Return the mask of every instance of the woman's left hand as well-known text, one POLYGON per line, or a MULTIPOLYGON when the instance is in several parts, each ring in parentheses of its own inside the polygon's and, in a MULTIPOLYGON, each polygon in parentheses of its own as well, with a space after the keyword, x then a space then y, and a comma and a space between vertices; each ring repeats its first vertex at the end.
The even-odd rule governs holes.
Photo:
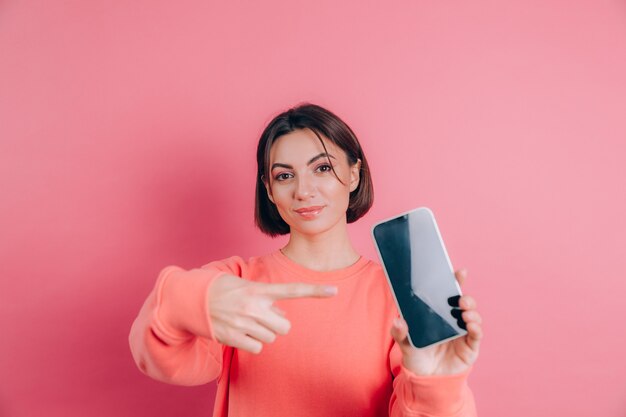
MULTIPOLYGON (((471 296, 463 295, 459 301, 459 307, 463 310, 462 317, 466 325, 467 331, 466 335, 441 344, 421 349, 414 348, 410 343, 407 336, 408 332, 408 327, 405 321, 399 317, 392 327, 391 334, 402 351, 404 367, 418 375, 451 375, 465 372, 472 366, 478 357, 480 341, 483 335, 481 325, 482 320, 476 309, 476 302, 471 296)), ((455 271, 456 280, 462 285, 467 275, 465 270, 455 271)))

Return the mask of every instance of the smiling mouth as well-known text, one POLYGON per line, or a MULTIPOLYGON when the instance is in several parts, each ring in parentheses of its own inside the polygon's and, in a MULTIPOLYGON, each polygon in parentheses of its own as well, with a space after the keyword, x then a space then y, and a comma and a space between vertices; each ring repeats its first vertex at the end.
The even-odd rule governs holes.
POLYGON ((313 217, 317 216, 324 208, 324 206, 310 206, 312 207, 307 207, 298 209, 294 211, 304 217, 310 218, 313 217))

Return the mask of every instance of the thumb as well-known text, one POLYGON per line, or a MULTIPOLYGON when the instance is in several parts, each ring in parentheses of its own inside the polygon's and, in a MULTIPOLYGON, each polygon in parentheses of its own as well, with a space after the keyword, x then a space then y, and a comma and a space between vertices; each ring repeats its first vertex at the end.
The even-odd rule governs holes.
POLYGON ((393 322, 391 330, 391 334, 397 344, 400 348, 403 354, 406 354, 413 348, 408 339, 408 327, 404 319, 398 317, 393 322))

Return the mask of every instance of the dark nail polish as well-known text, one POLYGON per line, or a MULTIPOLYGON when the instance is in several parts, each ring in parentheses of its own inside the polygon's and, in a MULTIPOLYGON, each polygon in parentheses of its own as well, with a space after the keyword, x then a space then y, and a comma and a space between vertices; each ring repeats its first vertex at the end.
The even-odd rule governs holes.
POLYGON ((453 307, 459 307, 459 305, 460 295, 456 295, 449 298, 448 299, 448 304, 453 307))
POLYGON ((457 323, 460 328, 464 330, 467 330, 466 324, 462 318, 461 318, 457 320, 457 323))

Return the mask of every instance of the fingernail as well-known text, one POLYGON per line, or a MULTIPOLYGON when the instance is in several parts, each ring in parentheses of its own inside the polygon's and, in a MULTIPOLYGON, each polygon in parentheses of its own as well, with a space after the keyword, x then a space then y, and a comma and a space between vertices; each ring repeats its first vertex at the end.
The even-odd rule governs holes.
POLYGON ((453 307, 459 307, 459 303, 460 297, 461 296, 457 295, 448 298, 448 304, 453 307))
POLYGON ((451 315, 456 319, 460 319, 462 315, 463 311, 455 308, 451 310, 451 315))
POLYGON ((393 324, 396 328, 400 328, 401 326, 401 322, 399 318, 395 318, 397 319, 394 319, 393 324))
POLYGON ((338 292, 338 288, 333 286, 328 286, 324 287, 324 292, 329 295, 336 295, 338 292))

